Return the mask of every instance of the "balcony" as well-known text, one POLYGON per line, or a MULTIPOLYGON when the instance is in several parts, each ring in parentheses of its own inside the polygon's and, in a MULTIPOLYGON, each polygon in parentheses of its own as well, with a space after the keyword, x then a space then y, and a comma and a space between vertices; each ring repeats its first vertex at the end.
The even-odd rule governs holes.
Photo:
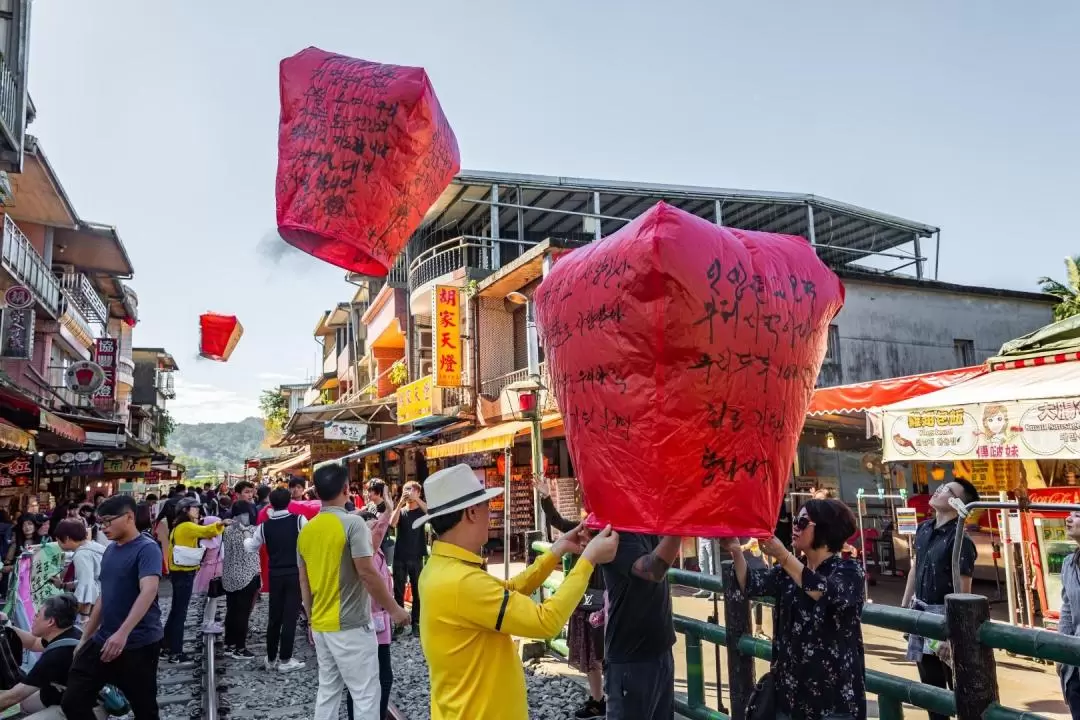
MULTIPOLYGON (((529 373, 526 367, 481 383, 481 393, 484 397, 499 403, 502 416, 511 416, 518 410, 514 404, 515 400, 504 390, 514 383, 528 380, 529 373)), ((551 389, 550 381, 545 363, 540 363, 540 381, 546 390, 541 392, 542 398, 541 411, 545 413, 558 412, 556 399, 551 389)))
POLYGON ((99 338, 105 335, 105 329, 108 323, 108 309, 100 297, 87 276, 81 273, 66 273, 58 276, 62 294, 67 304, 77 309, 87 323, 98 328, 95 337, 99 338))
MULTIPOLYGON (((173 373, 170 371, 164 371, 158 370, 155 384, 159 393, 166 399, 173 399, 176 397, 173 373)), ((126 358, 120 357, 121 361, 126 358)))
POLYGON ((30 241, 11 218, 5 215, 0 253, 0 263, 15 280, 28 288, 51 318, 56 319, 61 315, 61 288, 60 283, 30 241))
POLYGON ((441 277, 463 268, 475 268, 495 270, 493 262, 493 250, 497 241, 490 238, 471 236, 460 236, 440 243, 421 253, 410 263, 408 277, 410 291, 414 292, 423 286, 441 277))
POLYGON ((117 359, 117 384, 130 387, 134 387, 134 376, 135 366, 132 359, 123 355, 119 355, 117 359))

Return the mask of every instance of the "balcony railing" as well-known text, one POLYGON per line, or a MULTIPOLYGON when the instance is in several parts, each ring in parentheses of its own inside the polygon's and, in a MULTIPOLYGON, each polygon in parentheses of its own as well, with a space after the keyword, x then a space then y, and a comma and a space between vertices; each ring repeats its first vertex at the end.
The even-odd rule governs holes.
MULTIPOLYGON (((486 381, 481 382, 481 394, 492 400, 501 400, 506 388, 514 383, 529 380, 529 373, 527 368, 523 368, 486 381)), ((546 390, 541 393, 543 402, 542 412, 556 412, 558 409, 554 394, 551 390, 550 383, 545 362, 540 364, 540 381, 546 390)))
POLYGON ((81 273, 66 273, 58 276, 62 293, 68 303, 76 308, 90 324, 98 324, 103 328, 107 326, 108 320, 108 310, 87 276, 81 273))
POLYGON ((440 243, 418 255, 409 266, 409 288, 414 290, 435 279, 453 272, 461 268, 477 268, 493 270, 492 251, 495 241, 489 238, 469 236, 462 236, 440 243))
POLYGON ((160 371, 157 373, 156 386, 159 392, 167 399, 173 399, 176 397, 173 373, 170 371, 160 371))
POLYGON ((18 282, 28 287, 51 318, 56 319, 61 315, 61 292, 60 283, 27 237, 10 217, 5 215, 2 240, 0 251, 0 263, 18 282))

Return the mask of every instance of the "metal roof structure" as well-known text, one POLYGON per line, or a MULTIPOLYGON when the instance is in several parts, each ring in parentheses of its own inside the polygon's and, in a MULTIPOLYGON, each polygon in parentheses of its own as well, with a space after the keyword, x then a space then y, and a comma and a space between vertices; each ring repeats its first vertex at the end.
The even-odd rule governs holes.
MULTIPOLYGON (((454 237, 471 236, 532 245, 550 237, 587 240, 608 236, 661 200, 691 213, 726 226, 803 236, 818 247, 819 258, 834 268, 851 266, 874 255, 890 265, 875 270, 892 274, 913 267, 915 277, 924 278, 928 259, 921 251, 921 240, 940 242, 940 228, 811 194, 760 191, 478 171, 462 171, 434 204, 410 244, 411 258, 440 243, 454 237)), ((933 277, 938 273, 935 251, 933 277)))

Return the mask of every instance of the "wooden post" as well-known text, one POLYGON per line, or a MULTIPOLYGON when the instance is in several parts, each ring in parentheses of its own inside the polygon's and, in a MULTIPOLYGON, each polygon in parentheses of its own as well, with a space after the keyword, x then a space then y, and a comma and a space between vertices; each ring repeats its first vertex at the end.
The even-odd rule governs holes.
POLYGON ((746 707, 755 686, 754 658, 741 653, 738 646, 740 637, 751 632, 750 621, 750 602, 744 594, 740 600, 736 596, 739 587, 732 562, 730 560, 722 562, 722 574, 724 586, 724 614, 727 633, 726 642, 729 672, 729 688, 732 720, 746 720, 746 707))
POLYGON ((957 593, 946 596, 946 619, 949 639, 952 649, 955 695, 958 720, 980 720, 985 710, 999 699, 997 683, 996 666, 993 649, 980 643, 978 635, 981 626, 990 621, 989 601, 986 597, 970 594, 957 593))

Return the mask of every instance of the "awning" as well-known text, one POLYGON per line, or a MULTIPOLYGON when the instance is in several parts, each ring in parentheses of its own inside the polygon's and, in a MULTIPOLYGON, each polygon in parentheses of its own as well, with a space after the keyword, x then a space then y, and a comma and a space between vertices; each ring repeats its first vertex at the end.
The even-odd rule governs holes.
POLYGON ((322 462, 314 466, 315 470, 324 465, 335 463, 344 463, 350 460, 362 458, 386 450, 392 449, 423 440, 429 438, 460 425, 452 420, 442 424, 403 434, 378 443, 376 443, 336 459, 322 462))
POLYGON ((274 474, 293 468, 306 463, 310 461, 310 450, 305 450, 297 455, 282 461, 269 465, 265 469, 267 473, 274 474))
POLYGON ((81 444, 86 442, 86 432, 81 426, 63 419, 43 409, 39 412, 39 423, 41 428, 61 437, 81 444))
POLYGON ((358 421, 371 422, 379 412, 388 406, 388 400, 364 400, 360 401, 322 405, 305 406, 299 409, 291 416, 285 429, 285 436, 296 435, 315 429, 321 430, 328 421, 358 421))
POLYGON ((939 390, 987 373, 987 369, 983 365, 950 370, 819 389, 814 392, 807 415, 816 416, 831 414, 850 414, 869 411, 939 390))
POLYGON ((883 454, 886 461, 920 460, 1011 459, 1080 458, 1080 362, 1072 361, 990 372, 940 390, 883 407, 878 430, 883 439, 883 454))
POLYGON ((0 448, 11 450, 21 451, 27 453, 32 453, 36 451, 35 441, 32 435, 20 429, 8 424, 0 422, 0 448))
MULTIPOLYGON (((431 447, 426 452, 427 459, 450 457, 476 453, 504 450, 512 446, 517 436, 530 433, 531 421, 511 421, 483 428, 463 438, 431 447)), ((562 425, 562 417, 558 414, 552 414, 544 417, 541 424, 543 429, 550 429, 562 425)))

